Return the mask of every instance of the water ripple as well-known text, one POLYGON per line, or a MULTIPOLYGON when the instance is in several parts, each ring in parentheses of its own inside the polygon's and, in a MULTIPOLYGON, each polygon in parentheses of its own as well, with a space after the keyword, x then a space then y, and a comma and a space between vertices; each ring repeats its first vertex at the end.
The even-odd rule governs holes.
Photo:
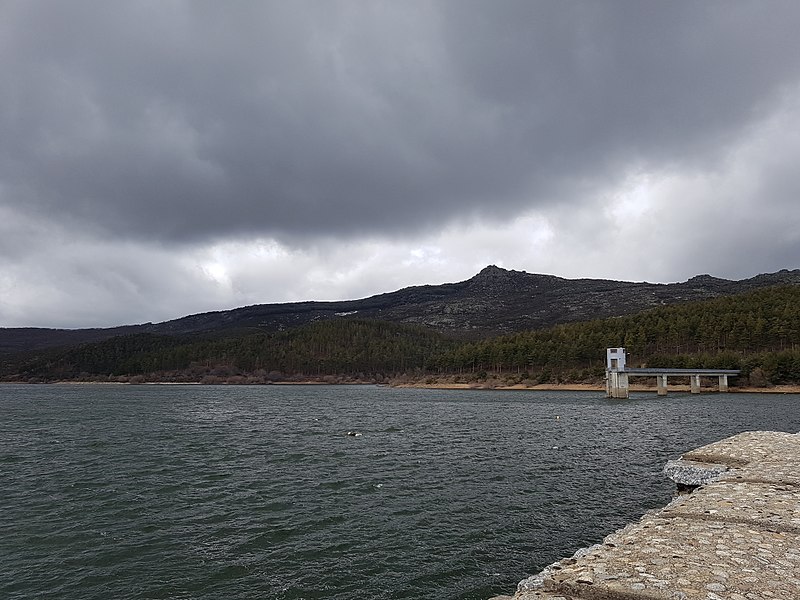
POLYGON ((592 542, 669 498, 673 489, 659 474, 662 463, 683 451, 745 429, 800 430, 796 396, 640 396, 626 402, 608 402, 595 393, 444 392, 365 387, 33 386, 0 385, 0 476, 4 482, 0 500, 0 598, 249 599, 449 598, 480 599, 512 590, 519 579, 578 547, 592 542))

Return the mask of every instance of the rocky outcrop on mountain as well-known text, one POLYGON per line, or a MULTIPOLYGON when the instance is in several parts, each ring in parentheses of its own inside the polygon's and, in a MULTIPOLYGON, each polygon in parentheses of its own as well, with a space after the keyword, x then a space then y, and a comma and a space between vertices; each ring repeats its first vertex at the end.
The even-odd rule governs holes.
POLYGON ((560 323, 626 315, 665 305, 709 299, 776 285, 800 285, 800 269, 786 270, 737 281, 699 275, 681 283, 661 284, 594 279, 570 279, 488 266, 470 279, 457 283, 417 286, 358 300, 334 302, 310 302, 256 305, 231 310, 197 314, 166 322, 107 329, 61 330, 35 329, 0 329, 0 353, 98 341, 123 334, 148 333, 179 335, 198 333, 219 335, 250 330, 271 331, 285 330, 322 319, 366 318, 421 325, 454 335, 479 337, 545 327, 560 323))
POLYGON ((566 279, 553 276, 506 270, 490 265, 468 281, 442 286, 431 286, 440 293, 415 303, 400 302, 383 310, 383 318, 426 325, 442 331, 481 334, 495 334, 539 328, 565 322, 626 315, 665 305, 715 298, 779 284, 800 284, 800 270, 786 271, 735 281, 700 275, 682 283, 658 284, 589 279, 566 279))

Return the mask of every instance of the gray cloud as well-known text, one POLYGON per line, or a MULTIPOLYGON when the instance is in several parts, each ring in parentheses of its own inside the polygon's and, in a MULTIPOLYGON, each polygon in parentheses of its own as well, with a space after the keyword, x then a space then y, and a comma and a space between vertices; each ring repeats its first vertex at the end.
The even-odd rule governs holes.
POLYGON ((403 285, 464 278, 484 262, 555 274, 669 280, 705 271, 732 277, 797 265, 800 179, 790 160, 800 147, 795 137, 800 96, 800 45, 795 30, 800 11, 796 2, 493 1, 373 2, 355 0, 227 3, 178 1, 104 2, 3 2, 0 17, 0 321, 22 323, 31 315, 43 323, 56 305, 77 307, 63 323, 155 320, 221 304, 362 295, 403 285), (639 175, 654 179, 643 198, 624 199, 634 210, 621 236, 614 205, 639 175), (608 266, 611 245, 626 266, 616 272, 608 266), (252 248, 277 243, 281 252, 260 254, 252 248), (680 208, 698 215, 688 226, 680 208), (97 301, 78 300, 89 289, 97 301))
POLYGON ((573 200, 589 187, 618 179, 631 164, 714 162, 727 140, 773 104, 776 94, 797 79, 799 63, 794 27, 800 12, 794 3, 693 3, 498 2, 390 3, 343 2, 241 3, 234 6, 203 3, 16 3, 4 5, 2 179, 23 197, 29 210, 46 212, 110 235, 161 240, 184 240, 258 233, 287 237, 319 233, 396 232, 469 214, 508 215, 523 208, 573 200))

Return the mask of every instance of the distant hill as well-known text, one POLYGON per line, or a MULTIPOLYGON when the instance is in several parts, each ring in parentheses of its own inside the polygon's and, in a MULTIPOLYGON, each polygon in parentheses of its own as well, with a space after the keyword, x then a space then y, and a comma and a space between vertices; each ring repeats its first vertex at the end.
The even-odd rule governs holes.
POLYGON ((740 369, 743 380, 757 386, 800 383, 800 286, 786 284, 713 299, 665 306, 626 316, 560 324, 551 327, 474 340, 456 339, 423 326, 353 318, 325 319, 283 331, 267 332, 229 329, 227 334, 166 335, 139 333, 66 348, 53 348, 0 356, 0 381, 46 382, 63 380, 128 382, 271 383, 285 381, 365 382, 382 383, 449 378, 454 383, 476 383, 492 379, 506 384, 602 381, 605 347, 627 347, 630 363, 643 366, 740 369))
POLYGON ((249 332, 271 332, 288 330, 317 321, 336 319, 370 319, 429 327, 438 332, 459 337, 479 338, 547 327, 563 323, 634 314, 655 307, 722 297, 776 285, 800 285, 800 269, 786 270, 737 281, 699 275, 681 283, 659 284, 592 279, 570 279, 488 266, 472 278, 462 282, 411 287, 358 300, 331 302, 308 302, 256 305, 229 310, 196 314, 170 321, 103 329, 76 329, 8 328, 0 329, 0 352, 16 352, 96 342, 122 335, 146 333, 160 335, 178 335, 197 334, 225 336, 249 332))

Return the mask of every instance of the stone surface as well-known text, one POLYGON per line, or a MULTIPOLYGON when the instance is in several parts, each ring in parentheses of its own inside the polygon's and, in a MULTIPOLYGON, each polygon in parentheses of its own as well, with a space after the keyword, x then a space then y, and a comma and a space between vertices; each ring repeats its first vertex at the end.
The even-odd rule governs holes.
POLYGON ((513 597, 513 600, 581 600, 572 596, 560 594, 552 594, 540 591, 529 591, 520 593, 513 597))
POLYGON ((520 582, 513 600, 800 600, 800 435, 777 432, 746 432, 686 453, 679 461, 670 461, 664 471, 679 485, 697 489, 690 494, 677 497, 665 508, 647 513, 642 519, 606 537, 602 543, 579 551, 573 556, 554 563, 536 575, 520 582))
POLYGON ((598 547, 581 560, 561 568, 543 582, 542 591, 571 595, 577 598, 620 598, 631 597, 697 600, 706 600, 708 592, 760 596, 766 591, 779 598, 796 598, 800 591, 800 534, 756 529, 747 524, 656 517, 645 520, 627 532, 624 537, 598 547))
POLYGON ((787 458, 800 459, 800 435, 781 432, 759 431, 741 433, 731 437, 688 452, 681 456, 683 460, 727 465, 732 466, 741 466, 754 462, 782 462, 787 458))
POLYGON ((689 495, 683 496, 674 501, 660 513, 665 517, 681 517, 687 519, 750 524, 765 529, 800 533, 800 488, 794 486, 770 483, 728 482, 717 482, 716 484, 700 489, 689 495))
POLYGON ((764 460, 750 463, 744 466, 730 470, 720 476, 719 481, 786 484, 800 487, 800 460, 788 458, 777 462, 764 460))
POLYGON ((724 465, 703 463, 681 459, 668 461, 663 470, 664 475, 676 483, 681 485, 694 487, 708 484, 718 479, 730 469, 724 465))

